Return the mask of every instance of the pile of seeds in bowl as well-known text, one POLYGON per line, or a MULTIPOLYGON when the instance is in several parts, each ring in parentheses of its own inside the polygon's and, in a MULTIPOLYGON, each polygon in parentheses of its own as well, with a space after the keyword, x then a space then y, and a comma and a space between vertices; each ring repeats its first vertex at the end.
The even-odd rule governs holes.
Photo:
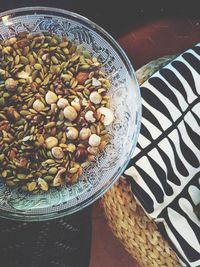
POLYGON ((64 184, 71 184, 76 182, 82 174, 82 170, 92 161, 99 152, 103 151, 109 140, 109 135, 106 128, 113 122, 114 116, 111 110, 107 93, 111 84, 105 74, 101 69, 101 65, 96 58, 87 51, 69 41, 67 37, 61 37, 54 34, 36 34, 23 33, 9 39, 0 41, 0 177, 7 185, 12 187, 18 185, 24 190, 34 193, 45 191, 52 187, 58 187, 64 184))

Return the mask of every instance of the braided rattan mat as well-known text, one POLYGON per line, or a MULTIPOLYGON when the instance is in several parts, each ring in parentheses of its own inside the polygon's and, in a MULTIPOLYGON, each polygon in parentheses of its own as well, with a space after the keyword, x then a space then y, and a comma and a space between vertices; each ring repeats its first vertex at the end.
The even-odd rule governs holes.
MULTIPOLYGON (((135 199, 131 190, 130 186, 126 180, 121 177, 117 183, 106 193, 102 199, 103 206, 108 223, 114 234, 122 243, 127 251, 137 260, 141 267, 177 267, 181 266, 174 252, 163 238, 154 222, 149 219, 135 199)), ((137 71, 137 77, 140 85, 152 75, 152 74, 172 60, 176 56, 166 56, 153 61, 143 67, 137 71)))

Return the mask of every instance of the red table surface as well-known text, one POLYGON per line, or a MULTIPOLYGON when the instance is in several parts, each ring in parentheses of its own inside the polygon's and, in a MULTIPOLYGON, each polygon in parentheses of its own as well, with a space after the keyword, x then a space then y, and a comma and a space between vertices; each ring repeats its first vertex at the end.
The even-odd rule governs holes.
POLYGON ((153 20, 145 24, 138 26, 133 26, 130 32, 126 33, 122 36, 118 38, 118 41, 122 47, 125 51, 132 63, 135 70, 139 68, 150 61, 159 57, 172 54, 180 53, 196 44, 196 43, 200 42, 200 19, 184 18, 169 18, 163 19, 153 20))

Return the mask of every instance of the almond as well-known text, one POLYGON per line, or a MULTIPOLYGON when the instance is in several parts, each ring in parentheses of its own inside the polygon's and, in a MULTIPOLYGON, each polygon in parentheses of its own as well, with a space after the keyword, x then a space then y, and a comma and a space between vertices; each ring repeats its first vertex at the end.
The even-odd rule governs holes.
POLYGON ((87 72, 79 72, 76 77, 76 79, 79 83, 79 84, 83 85, 88 78, 89 77, 89 73, 87 72))

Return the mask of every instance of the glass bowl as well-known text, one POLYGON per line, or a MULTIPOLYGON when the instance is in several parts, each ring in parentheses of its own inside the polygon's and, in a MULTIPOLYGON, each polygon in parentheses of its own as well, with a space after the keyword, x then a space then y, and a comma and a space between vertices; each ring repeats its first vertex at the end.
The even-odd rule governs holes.
POLYGON ((140 128, 141 116, 141 98, 139 88, 134 71, 127 57, 121 48, 113 38, 99 26, 87 19, 77 14, 60 9, 43 7, 26 7, 5 12, 0 14, 0 38, 5 39, 24 31, 33 32, 52 32, 62 36, 68 35, 69 39, 78 44, 83 44, 86 49, 93 53, 98 59, 102 63, 102 67, 109 76, 111 83, 111 88, 109 92, 112 107, 115 114, 115 120, 108 130, 112 137, 104 152, 97 156, 95 161, 91 163, 88 167, 84 169, 83 174, 78 182, 71 186, 63 186, 58 189, 53 189, 41 194, 35 195, 28 193, 23 193, 17 188, 11 189, 6 187, 4 183, 0 182, 0 216, 5 218, 30 221, 39 220, 47 220, 73 213, 85 207, 95 201, 105 193, 118 178, 125 168, 129 161, 137 142, 140 128))

